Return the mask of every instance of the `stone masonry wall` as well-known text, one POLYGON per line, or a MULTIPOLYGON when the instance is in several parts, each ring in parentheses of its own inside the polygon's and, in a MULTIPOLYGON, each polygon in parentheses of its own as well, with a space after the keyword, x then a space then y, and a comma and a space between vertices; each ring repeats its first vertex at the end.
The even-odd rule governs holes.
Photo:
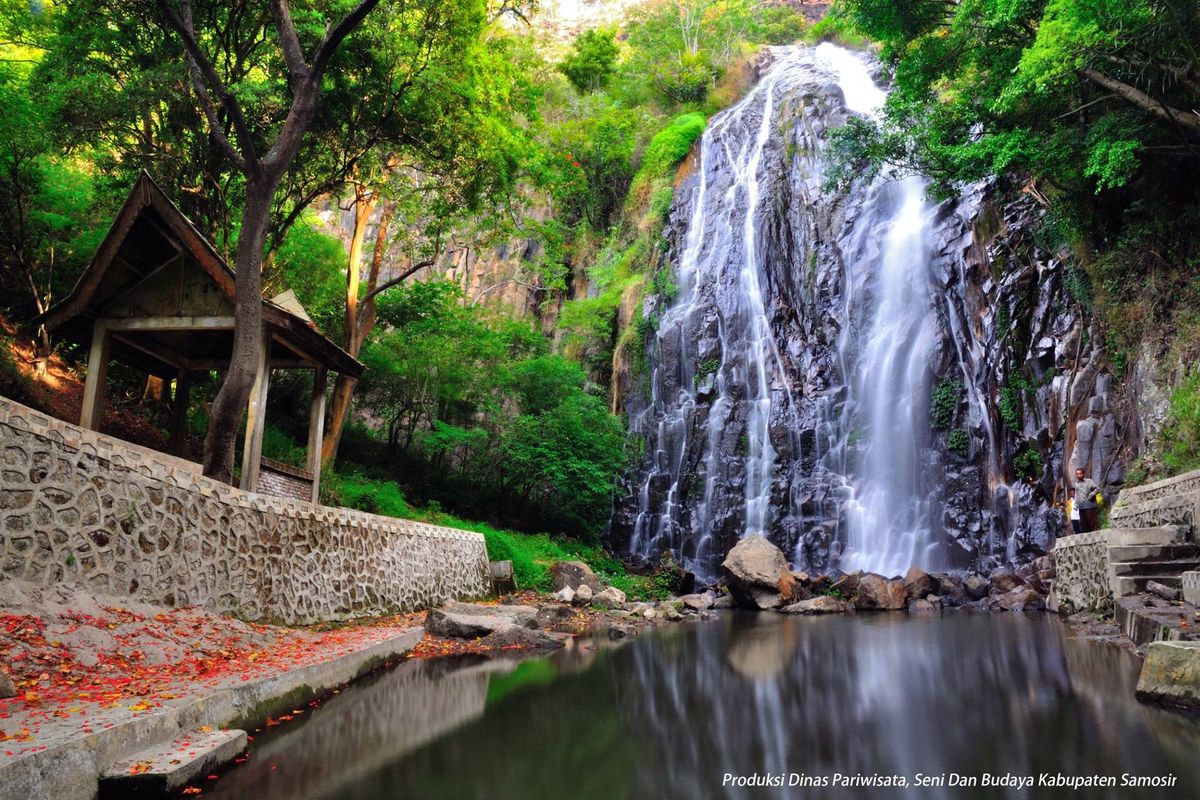
POLYGON ((1096 531, 1058 538, 1053 550, 1056 571, 1053 586, 1059 609, 1067 613, 1089 610, 1107 610, 1113 606, 1113 597, 1108 575, 1108 539, 1105 531, 1096 531))
POLYGON ((480 597, 488 590, 488 558, 481 534, 241 491, 200 476, 197 465, 65 423, 0 396, 0 579, 17 578, 44 584, 76 580, 98 592, 132 596, 168 605, 200 605, 247 619, 297 624, 427 607, 450 599, 480 597))

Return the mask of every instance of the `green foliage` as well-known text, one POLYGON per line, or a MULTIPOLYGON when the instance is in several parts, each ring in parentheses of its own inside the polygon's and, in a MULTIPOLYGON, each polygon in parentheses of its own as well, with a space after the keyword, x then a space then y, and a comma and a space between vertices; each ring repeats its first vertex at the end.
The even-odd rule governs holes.
POLYGON ((1012 431, 1020 430, 1022 418, 1023 399, 1021 388, 1010 384, 1002 387, 1000 391, 998 406, 998 411, 1005 425, 1012 431))
POLYGON ((1075 303, 1085 310, 1091 310, 1093 303, 1091 282, 1086 272, 1076 266, 1066 268, 1063 278, 1064 288, 1075 303))
POLYGON ((643 153, 640 172, 650 176, 663 176, 688 154, 694 142, 701 135, 708 122, 702 113, 692 112, 677 117, 665 128, 654 135, 643 153))
POLYGON ((314 213, 302 216, 287 232, 274 259, 272 276, 268 283, 268 294, 291 288, 305 309, 321 331, 335 340, 343 339, 345 269, 347 264, 347 251, 340 239, 324 231, 314 213))
POLYGON ((707 359, 698 363, 694 381, 697 386, 705 380, 709 376, 714 374, 719 370, 721 363, 719 359, 707 359))
POLYGON ((1157 440, 1157 444, 1166 473, 1163 477, 1174 475, 1200 467, 1200 371, 1192 371, 1172 393, 1164 426, 1157 440))
POLYGON ((262 456, 294 467, 303 468, 307 467, 307 453, 306 446, 296 443, 288 433, 272 423, 267 423, 264 427, 262 445, 262 456))
POLYGON ((1024 442, 1013 457, 1013 469, 1018 479, 1027 480, 1038 480, 1041 476, 1043 465, 1043 460, 1035 445, 1029 442, 1024 442))
POLYGON ((931 394, 930 405, 930 427, 935 430, 943 430, 949 428, 953 422, 961 400, 962 386, 961 381, 949 379, 942 379, 934 388, 931 394))
POLYGON ((949 450, 964 458, 969 454, 969 436, 966 430, 962 428, 955 428, 949 432, 947 440, 947 446, 949 450))
POLYGON ((557 67, 564 74, 580 94, 585 94, 604 88, 614 71, 615 64, 619 51, 615 39, 615 31, 608 29, 591 29, 579 34, 573 43, 572 50, 557 67))

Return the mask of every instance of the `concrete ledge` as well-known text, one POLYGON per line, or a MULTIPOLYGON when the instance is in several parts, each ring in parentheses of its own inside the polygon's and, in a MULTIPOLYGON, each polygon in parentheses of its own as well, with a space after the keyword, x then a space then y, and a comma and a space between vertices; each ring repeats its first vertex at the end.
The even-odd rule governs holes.
POLYGON ((1192 640, 1198 635, 1191 626, 1191 610, 1177 603, 1173 604, 1147 595, 1133 595, 1119 598, 1115 604, 1115 621, 1126 637, 1139 647, 1155 642, 1192 640))
POLYGON ((1137 698, 1142 701, 1164 703, 1200 710, 1200 642, 1156 642, 1148 645, 1146 658, 1141 671, 1137 687, 1137 698))
POLYGON ((423 638, 423 628, 413 628, 377 644, 317 664, 217 690, 204 697, 165 706, 162 710, 127 719, 111 727, 39 752, 23 756, 0 766, 0 800, 91 800, 97 794, 99 776, 116 763, 160 742, 166 744, 182 735, 203 727, 251 729, 285 709, 289 710, 349 682, 408 652, 423 638))
POLYGON ((100 798, 157 798, 181 789, 194 779, 229 762, 246 749, 248 738, 246 732, 239 730, 217 730, 179 738, 167 744, 160 744, 110 766, 101 776, 100 798))

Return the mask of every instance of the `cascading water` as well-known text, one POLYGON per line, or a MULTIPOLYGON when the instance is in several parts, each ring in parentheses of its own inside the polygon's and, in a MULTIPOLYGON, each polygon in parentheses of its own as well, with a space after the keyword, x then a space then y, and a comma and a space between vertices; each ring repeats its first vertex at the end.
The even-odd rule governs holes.
POLYGON ((1004 485, 1003 442, 989 401, 997 380, 987 363, 996 332, 979 323, 983 291, 964 259, 972 244, 979 197, 958 204, 929 204, 923 179, 885 174, 833 191, 826 179, 828 132, 843 126, 851 115, 876 115, 887 96, 873 81, 869 58, 831 45, 771 48, 765 73, 742 101, 714 117, 703 136, 693 172, 679 183, 665 235, 679 288, 672 299, 659 297, 643 310, 655 333, 647 338, 648 391, 628 399, 631 431, 645 442, 644 460, 631 477, 629 493, 617 501, 610 533, 614 547, 649 561, 668 551, 702 579, 715 579, 722 556, 744 535, 763 533, 799 567, 901 573, 914 565, 930 570, 1013 557, 1024 510, 1001 520, 988 493, 1004 485), (930 431, 929 406, 933 377, 962 376, 970 453, 947 456, 946 434, 930 431))
POLYGON ((912 564, 930 570, 944 566, 930 516, 929 487, 925 482, 920 453, 928 445, 929 389, 927 376, 937 328, 931 301, 930 232, 931 209, 926 205, 924 183, 915 176, 900 180, 882 180, 868 209, 874 215, 871 224, 861 226, 856 235, 882 242, 877 252, 859 242, 851 251, 865 250, 864 257, 848 259, 845 266, 844 315, 848 322, 836 344, 847 392, 833 429, 842 433, 823 461, 824 465, 849 483, 840 567, 900 575, 912 564))

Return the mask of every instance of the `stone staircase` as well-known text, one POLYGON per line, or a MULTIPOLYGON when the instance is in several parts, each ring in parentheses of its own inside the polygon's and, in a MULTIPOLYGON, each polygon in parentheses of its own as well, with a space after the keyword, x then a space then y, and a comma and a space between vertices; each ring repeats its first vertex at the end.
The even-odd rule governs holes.
POLYGON ((1173 588, 1183 588, 1183 573, 1200 569, 1200 545, 1194 536, 1194 524, 1200 515, 1200 470, 1168 479, 1125 490, 1110 514, 1112 527, 1106 531, 1108 541, 1107 562, 1108 576, 1114 598, 1121 599, 1144 591, 1149 580, 1173 588))

